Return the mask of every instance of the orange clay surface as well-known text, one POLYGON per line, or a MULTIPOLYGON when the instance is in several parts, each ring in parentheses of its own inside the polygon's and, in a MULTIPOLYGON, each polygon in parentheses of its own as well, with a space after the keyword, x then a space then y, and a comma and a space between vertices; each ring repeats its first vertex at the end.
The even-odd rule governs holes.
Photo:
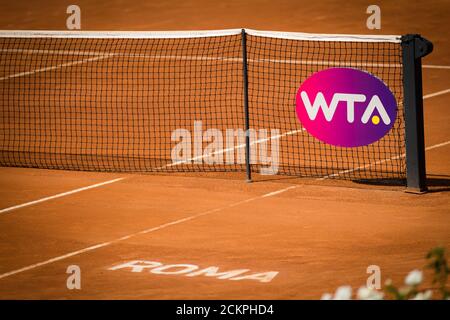
MULTIPOLYGON (((391 277, 398 285, 412 268, 423 268, 425 251, 439 244, 450 250, 450 143, 427 151, 427 172, 431 192, 423 195, 404 193, 400 186, 377 186, 338 181, 321 181, 280 177, 273 179, 258 178, 251 184, 245 183, 242 175, 212 174, 125 175, 9 168, 0 168, 0 208, 6 208, 60 193, 121 177, 121 181, 0 214, 0 299, 236 299, 315 299, 341 285, 348 284, 355 288, 366 284, 366 267, 374 264, 380 266, 383 281, 391 277), (110 271, 110 267, 132 260, 147 260, 170 264, 192 264, 204 268, 215 265, 221 271, 250 268, 249 273, 273 271, 280 272, 271 282, 218 280, 214 277, 154 274, 149 272, 133 273, 128 269, 110 271), (82 290, 67 290, 68 265, 77 265, 81 268, 82 290)), ((449 27, 450 1, 379 1, 382 11, 382 31, 368 31, 365 26, 367 1, 205 1, 137 1, 101 0, 96 1, 78 1, 82 11, 82 29, 87 30, 178 30, 241 28, 329 33, 397 34, 420 33, 435 43, 435 51, 424 60, 424 64, 450 66, 449 27)), ((27 1, 0 1, 0 29, 64 29, 68 1, 27 1)), ((449 93, 425 99, 426 146, 430 147, 450 140, 449 93)), ((424 95, 450 89, 450 69, 424 69, 424 95)))

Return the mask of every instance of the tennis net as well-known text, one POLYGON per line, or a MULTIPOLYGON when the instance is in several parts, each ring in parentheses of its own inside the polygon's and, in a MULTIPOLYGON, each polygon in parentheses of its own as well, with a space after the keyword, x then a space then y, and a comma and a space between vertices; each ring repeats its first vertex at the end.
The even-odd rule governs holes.
POLYGON ((403 101, 403 71, 401 38, 396 36, 367 36, 321 35, 234 29, 215 31, 179 32, 108 32, 0 31, 0 165, 54 169, 125 172, 148 172, 259 171, 263 165, 258 154, 278 143, 278 174, 312 177, 336 177, 350 179, 406 178, 404 105, 403 101), (354 148, 335 147, 319 141, 305 131, 295 113, 295 96, 300 84, 313 74, 332 67, 346 67, 363 69, 382 80, 394 94, 398 105, 397 118, 390 132, 376 143, 354 148), (247 141, 237 133, 254 130, 247 141), (245 157, 247 147, 249 155, 245 157))

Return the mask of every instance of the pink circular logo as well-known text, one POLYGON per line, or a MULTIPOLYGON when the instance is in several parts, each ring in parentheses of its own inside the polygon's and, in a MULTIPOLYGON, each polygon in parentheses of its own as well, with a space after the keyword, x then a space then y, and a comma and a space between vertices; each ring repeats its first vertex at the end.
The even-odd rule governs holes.
POLYGON ((367 72, 351 68, 331 68, 316 73, 305 80, 298 90, 296 98, 296 110, 297 116, 305 129, 314 137, 328 144, 343 147, 357 147, 366 145, 376 142, 386 135, 392 127, 396 119, 397 113, 397 105, 394 95, 381 80, 367 72))

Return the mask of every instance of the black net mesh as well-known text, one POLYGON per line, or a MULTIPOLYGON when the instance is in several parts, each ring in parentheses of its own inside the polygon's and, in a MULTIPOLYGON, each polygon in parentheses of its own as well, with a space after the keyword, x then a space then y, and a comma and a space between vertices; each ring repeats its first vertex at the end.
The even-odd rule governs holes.
MULTIPOLYGON (((133 172, 173 171, 190 172, 219 171, 245 171, 244 140, 242 134, 245 130, 241 34, 223 36, 167 39, 55 38, 0 38, 0 165, 71 170, 133 172)), ((312 177, 371 178, 405 178, 403 106, 402 87, 401 48, 399 43, 300 41, 247 35, 247 46, 250 126, 258 135, 251 137, 252 170, 259 173, 264 164, 262 154, 270 154, 272 140, 279 140, 278 174, 312 177), (355 67, 368 71, 383 80, 395 95, 399 107, 397 119, 391 131, 379 141, 367 146, 355 148, 338 148, 320 142, 303 130, 295 114, 295 96, 300 84, 315 72, 335 66, 355 67), (279 135, 271 136, 271 129, 278 129, 279 135), (259 129, 267 129, 266 136, 259 129)))
MULTIPOLYGON (((249 96, 250 128, 280 129, 280 138, 279 144, 280 152, 278 173, 283 174, 313 177, 338 177, 352 179, 393 178, 400 179, 405 177, 406 164, 403 155, 405 151, 403 100, 402 63, 401 47, 399 43, 303 41, 254 36, 247 36, 249 96), (301 83, 314 73, 332 67, 351 67, 365 70, 381 79, 394 94, 398 104, 397 119, 389 133, 380 140, 367 146, 348 148, 331 146, 316 139, 304 130, 296 116, 296 93, 301 83)), ((255 163, 252 168, 257 172, 261 167, 255 163)))
POLYGON ((171 151, 180 139, 173 135, 176 129, 189 131, 194 141, 194 121, 201 122, 202 129, 213 128, 224 131, 228 128, 243 127, 242 82, 241 36, 235 36, 177 39, 99 39, 71 38, 67 39, 41 38, 36 39, 10 38, 0 38, 0 107, 1 113, 0 136, 0 164, 4 166, 18 166, 57 169, 131 172, 170 171, 243 170, 242 164, 232 165, 206 164, 205 157, 186 151, 187 158, 197 158, 187 163, 172 161, 171 151))

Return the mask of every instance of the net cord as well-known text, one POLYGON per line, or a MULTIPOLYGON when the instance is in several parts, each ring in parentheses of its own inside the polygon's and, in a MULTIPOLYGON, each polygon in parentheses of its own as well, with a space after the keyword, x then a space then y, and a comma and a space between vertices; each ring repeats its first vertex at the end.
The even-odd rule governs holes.
MULTIPOLYGON (((242 29, 226 29, 224 30, 210 30, 188 31, 55 31, 17 30, 0 30, 0 38, 89 38, 108 39, 112 38, 121 39, 166 39, 189 38, 217 37, 221 36, 240 35, 242 29)), ((401 43, 401 36, 395 35, 377 35, 321 34, 294 32, 266 31, 261 31, 250 29, 245 29, 246 34, 255 36, 293 40, 302 40, 332 42, 382 42, 401 43)))

